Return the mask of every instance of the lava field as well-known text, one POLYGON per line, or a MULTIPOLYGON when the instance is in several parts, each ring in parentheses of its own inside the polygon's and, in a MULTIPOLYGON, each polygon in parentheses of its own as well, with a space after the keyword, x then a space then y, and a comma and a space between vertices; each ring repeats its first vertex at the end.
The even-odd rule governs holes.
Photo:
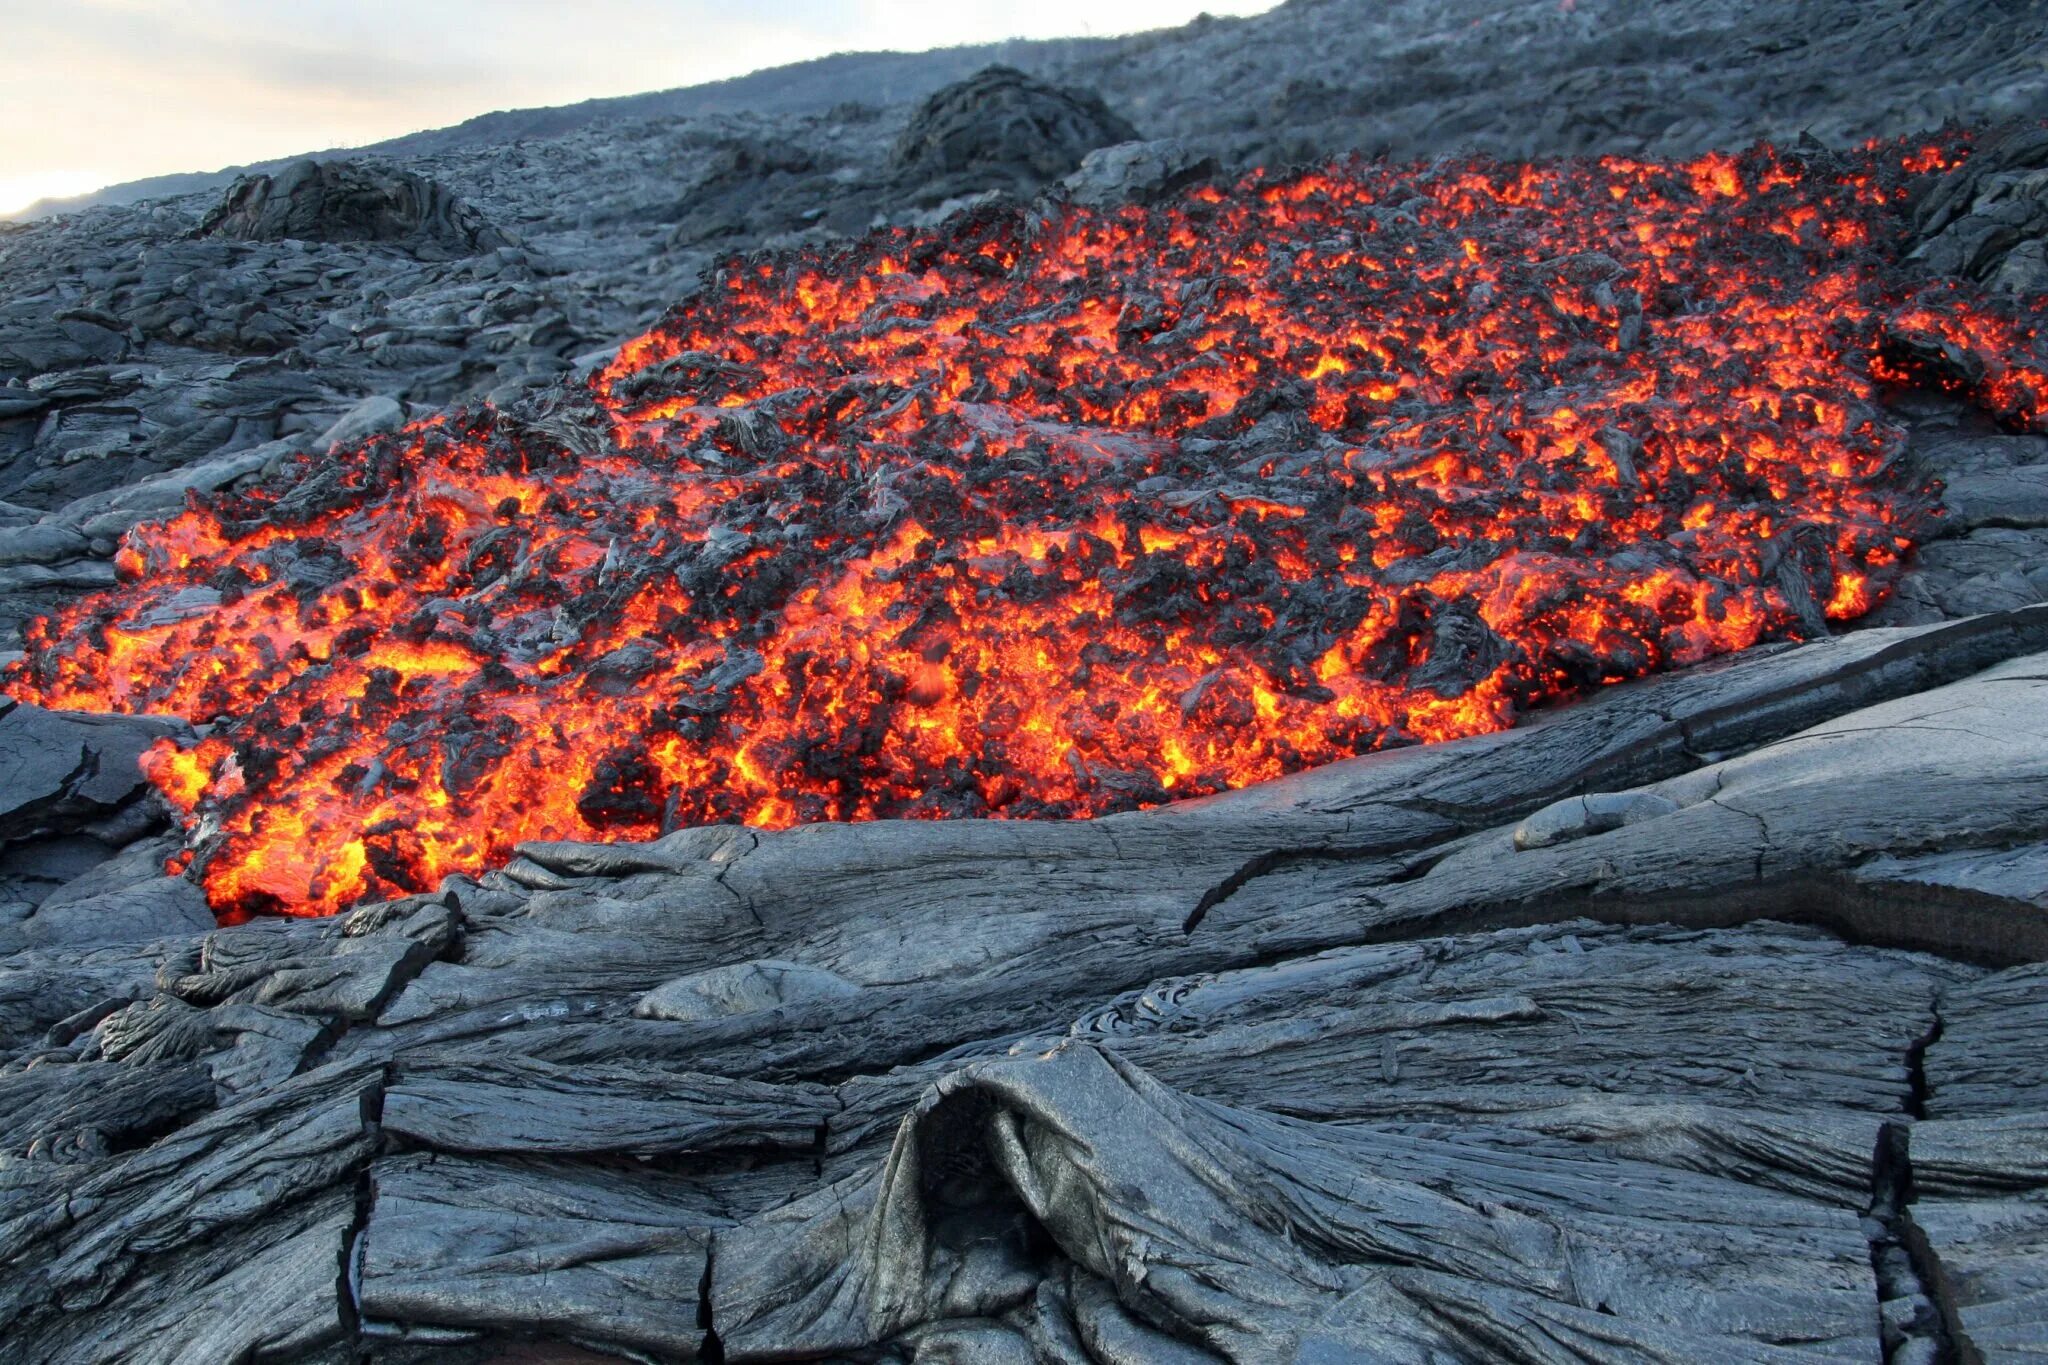
POLYGON ((2048 426, 2048 358, 2014 307, 1900 259, 1915 189, 1968 152, 1961 138, 1836 152, 1759 149, 1687 162, 1352 162, 1198 188, 1156 206, 982 208, 929 231, 886 230, 833 249, 738 258, 588 382, 516 410, 459 412, 333 453, 307 452, 256 483, 129 534, 117 586, 36 625, 7 691, 47 707, 176 714, 207 728, 150 754, 148 775, 187 820, 187 865, 222 916, 325 913, 489 867, 524 839, 643 839, 692 824, 1095 815, 1229 789, 1355 753, 1500 729, 1543 701, 1859 616, 1880 599, 1936 507, 1900 468, 1905 436, 1882 407, 1889 386, 1948 388, 2015 430, 2048 426))

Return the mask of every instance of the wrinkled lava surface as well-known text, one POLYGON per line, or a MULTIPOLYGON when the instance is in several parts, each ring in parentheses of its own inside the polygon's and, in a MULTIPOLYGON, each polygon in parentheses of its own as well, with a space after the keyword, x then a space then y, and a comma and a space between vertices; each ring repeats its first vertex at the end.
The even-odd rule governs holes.
POLYGON ((839 248, 738 259, 589 381, 519 410, 454 413, 285 470, 129 535, 117 586, 38 626, 6 689, 50 707, 178 713, 211 732, 152 752, 147 772, 189 822, 188 866, 223 915, 321 913, 490 867, 522 839, 641 839, 694 823, 1097 814, 1223 790, 1364 750, 1499 729, 1542 701, 1858 616, 1882 595, 1935 505, 1898 470, 1904 435, 1879 405, 1887 385, 1941 385, 2014 427, 2040 427, 2048 393, 2038 339, 2017 312, 1956 283, 1924 280, 1898 259, 1911 194, 1965 151, 1960 140, 1797 156, 1767 148, 1691 161, 1349 163, 1202 188, 1154 208, 984 210, 927 232, 885 231, 839 248))

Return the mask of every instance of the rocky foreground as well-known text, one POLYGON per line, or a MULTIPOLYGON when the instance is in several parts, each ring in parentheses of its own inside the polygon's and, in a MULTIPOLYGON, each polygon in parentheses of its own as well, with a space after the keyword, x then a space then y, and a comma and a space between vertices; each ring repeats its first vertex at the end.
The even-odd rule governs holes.
MULTIPOLYGON (((2048 765, 2048 606, 2027 606, 1780 647, 1607 691, 1506 734, 1373 756, 1209 800, 1093 821, 900 823, 688 830, 647 845, 529 845, 503 870, 330 920, 214 926, 196 888, 159 870, 175 839, 152 832, 132 760, 163 723, 13 709, 0 718, 0 831, 49 864, 128 840, 0 932, 0 1332, 18 1360, 786 1359, 854 1356, 979 1361, 2028 1359, 2048 1338, 2048 765)), ((1914 452, 1966 489, 2006 488, 2002 513, 1954 512, 1958 525, 2048 521, 2017 492, 2048 467, 2048 439, 1977 434, 1926 413, 1914 452)), ((1935 572, 1908 581, 1923 614, 1961 582, 1935 572)))

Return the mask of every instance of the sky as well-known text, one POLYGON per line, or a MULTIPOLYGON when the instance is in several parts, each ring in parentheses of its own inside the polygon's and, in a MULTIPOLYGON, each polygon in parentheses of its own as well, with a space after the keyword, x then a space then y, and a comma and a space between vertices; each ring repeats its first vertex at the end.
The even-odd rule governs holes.
POLYGON ((1270 9, 1270 0, 771 0, 113 0, 0 0, 0 216, 36 201, 157 174, 200 171, 335 147, 361 145, 504 108, 544 106, 691 85, 844 50, 918 50, 1016 37, 1103 36, 1185 23, 1200 12, 1236 16, 1270 9))

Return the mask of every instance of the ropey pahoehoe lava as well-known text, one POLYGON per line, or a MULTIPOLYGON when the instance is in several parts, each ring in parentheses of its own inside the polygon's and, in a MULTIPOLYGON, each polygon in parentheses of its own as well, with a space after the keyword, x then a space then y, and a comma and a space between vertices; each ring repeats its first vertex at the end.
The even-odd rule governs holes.
POLYGON ((1945 386, 2009 426, 2042 426, 2048 379, 2025 315, 1955 282, 1921 279, 1898 260, 1910 194, 1967 149, 1957 139, 1796 154, 1765 148, 1689 161, 1349 163, 1201 188, 1156 207, 983 209, 929 230, 735 261, 590 381, 514 411, 454 413, 282 471, 130 534, 116 587, 37 625, 7 691, 51 707, 175 713, 211 729, 149 755, 148 774, 188 820, 190 867, 222 914, 320 913, 486 868, 522 839, 645 838, 691 823, 1094 814, 1223 790, 1375 747, 1496 730, 1539 701, 1859 615, 1881 596, 1935 503, 1898 470, 1903 437, 1878 404, 1887 384, 1945 386))

